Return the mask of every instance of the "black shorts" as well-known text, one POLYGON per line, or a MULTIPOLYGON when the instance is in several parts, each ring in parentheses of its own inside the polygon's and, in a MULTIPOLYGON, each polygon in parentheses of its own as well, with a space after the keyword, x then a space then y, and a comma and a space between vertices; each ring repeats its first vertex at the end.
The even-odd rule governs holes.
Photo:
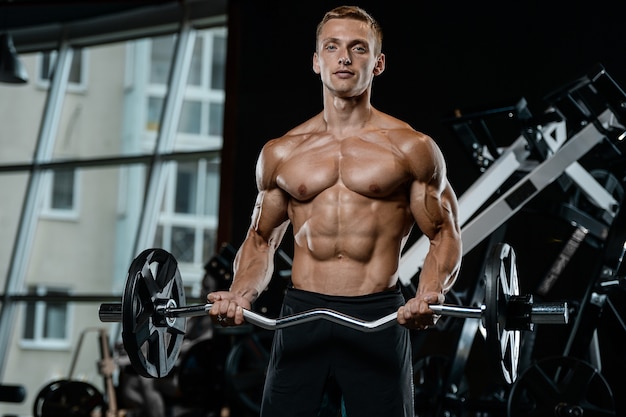
MULTIPOLYGON (((339 389, 347 417, 414 417, 412 359, 409 330, 399 325, 391 326, 379 331, 364 332, 322 319, 276 330, 265 385, 260 417, 314 417, 318 416, 325 392, 331 382, 339 389)), ((329 296, 289 288, 285 296, 281 314, 285 316, 312 309, 327 308, 367 321, 376 320, 397 310, 405 301, 399 290, 355 297, 329 296)))

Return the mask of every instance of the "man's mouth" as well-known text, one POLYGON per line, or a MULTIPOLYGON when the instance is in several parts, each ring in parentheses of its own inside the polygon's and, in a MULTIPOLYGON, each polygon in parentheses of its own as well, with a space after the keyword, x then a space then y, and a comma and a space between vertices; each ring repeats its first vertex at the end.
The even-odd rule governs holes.
POLYGON ((348 78, 353 76, 354 75, 352 72, 344 70, 339 70, 341 71, 336 71, 335 74, 337 76, 340 78, 348 78))

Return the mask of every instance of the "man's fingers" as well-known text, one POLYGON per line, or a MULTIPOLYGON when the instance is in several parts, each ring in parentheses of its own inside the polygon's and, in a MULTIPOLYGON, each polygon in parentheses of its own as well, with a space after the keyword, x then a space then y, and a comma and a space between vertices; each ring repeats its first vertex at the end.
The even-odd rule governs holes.
POLYGON ((241 324, 245 321, 244 316, 244 311, 243 307, 239 306, 236 307, 235 316, 235 323, 237 324, 241 324))
POLYGON ((413 329, 424 330, 435 325, 439 316, 434 314, 430 309, 429 304, 438 303, 440 299, 435 295, 428 295, 421 299, 414 299, 410 300, 403 306, 398 309, 398 322, 400 324, 413 329))

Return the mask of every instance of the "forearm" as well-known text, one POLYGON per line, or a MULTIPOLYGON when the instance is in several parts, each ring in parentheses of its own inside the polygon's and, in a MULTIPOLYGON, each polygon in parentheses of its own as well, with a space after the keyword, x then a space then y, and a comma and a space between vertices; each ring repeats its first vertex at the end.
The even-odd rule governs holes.
POLYGON ((447 181, 439 187, 426 186, 424 203, 415 207, 414 214, 418 225, 428 238, 430 242, 429 250, 425 258, 420 277, 420 282, 418 288, 418 295, 427 292, 436 292, 445 295, 451 288, 455 282, 459 273, 462 256, 462 247, 461 232, 458 220, 458 204, 456 195, 447 181), (434 192, 433 189, 442 191, 434 192))
POLYGON ((435 238, 431 239, 429 250, 425 258, 419 281, 417 294, 434 291, 445 295, 452 287, 457 279, 461 264, 462 252, 460 233, 452 227, 451 230, 441 230, 435 238))
POLYGON ((273 273, 274 265, 273 261, 275 249, 259 236, 251 229, 236 255, 233 267, 234 274, 230 292, 245 298, 251 303, 255 301, 270 282, 273 273))
POLYGON ((415 297, 408 299, 405 305, 398 309, 398 322, 408 328, 425 329, 437 323, 438 316, 430 309, 430 304, 439 304, 444 302, 446 293, 452 288, 458 275, 462 256, 460 233, 455 225, 450 233, 440 232, 431 235, 430 247, 424 261, 415 297))

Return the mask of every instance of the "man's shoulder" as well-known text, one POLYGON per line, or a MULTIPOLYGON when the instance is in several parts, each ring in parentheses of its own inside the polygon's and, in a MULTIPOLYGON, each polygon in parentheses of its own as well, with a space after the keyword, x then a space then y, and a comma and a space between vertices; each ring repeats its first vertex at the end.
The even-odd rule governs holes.
POLYGON ((384 132, 385 138, 405 155, 423 154, 424 152, 431 153, 437 145, 433 138, 426 133, 415 129, 407 122, 385 113, 378 112, 378 116, 377 125, 381 132, 384 132))
POLYGON ((265 153, 283 154, 292 148, 297 146, 308 138, 315 134, 319 131, 320 122, 321 116, 314 116, 314 117, 294 127, 281 136, 279 137, 273 138, 266 142, 263 148, 265 153))
POLYGON ((390 139, 395 140, 402 140, 417 141, 421 142, 426 141, 430 141, 431 139, 428 135, 414 128, 407 122, 385 113, 378 112, 378 126, 381 130, 386 131, 390 139))
POLYGON ((320 131, 324 122, 322 113, 319 113, 311 118, 289 130, 283 137, 289 138, 290 137, 296 137, 306 135, 310 135, 320 131))
POLYGON ((296 143, 319 132, 320 130, 320 121, 322 116, 318 115, 292 128, 280 137, 274 138, 268 141, 267 145, 276 146, 284 145, 285 146, 296 143))

